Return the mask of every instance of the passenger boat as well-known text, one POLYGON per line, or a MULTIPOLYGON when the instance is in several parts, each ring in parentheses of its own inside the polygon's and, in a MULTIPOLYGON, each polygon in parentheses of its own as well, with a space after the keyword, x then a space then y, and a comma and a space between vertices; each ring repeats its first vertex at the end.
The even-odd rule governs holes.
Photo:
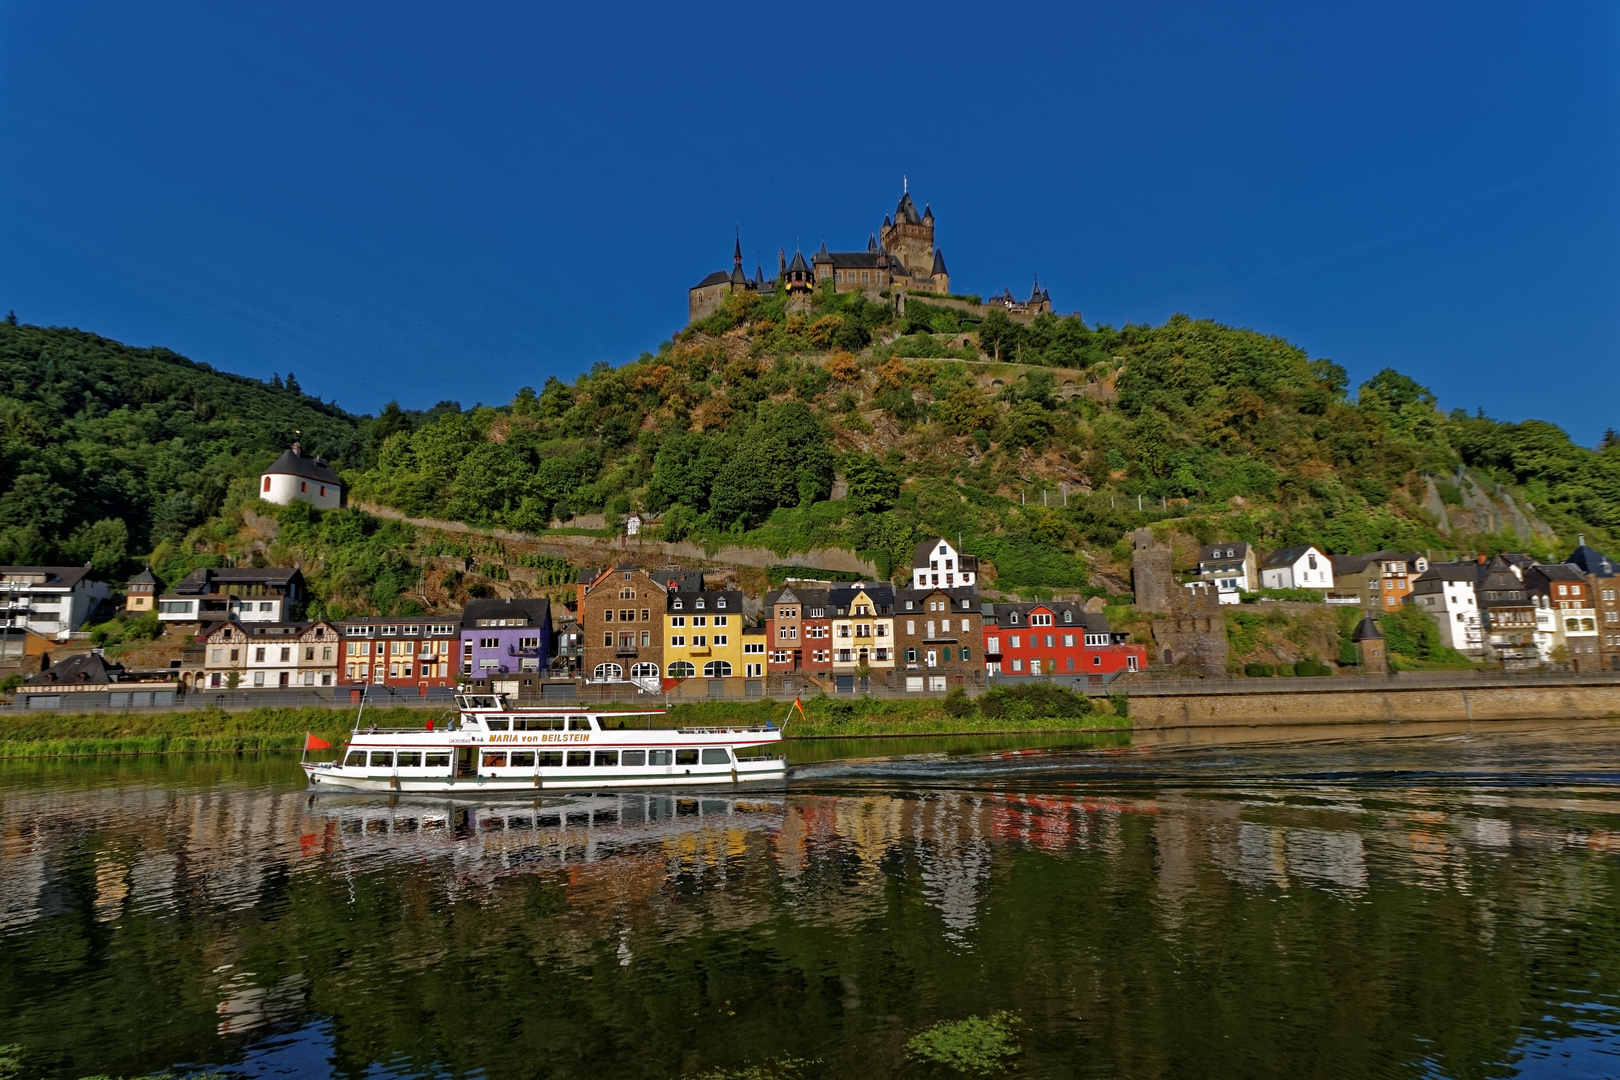
POLYGON ((597 711, 581 708, 511 708, 501 695, 457 695, 458 713, 444 726, 405 729, 357 728, 337 761, 301 763, 311 785, 319 788, 406 793, 482 793, 736 784, 785 779, 787 765, 779 749, 784 734, 776 725, 663 728, 653 725, 665 710, 597 711))

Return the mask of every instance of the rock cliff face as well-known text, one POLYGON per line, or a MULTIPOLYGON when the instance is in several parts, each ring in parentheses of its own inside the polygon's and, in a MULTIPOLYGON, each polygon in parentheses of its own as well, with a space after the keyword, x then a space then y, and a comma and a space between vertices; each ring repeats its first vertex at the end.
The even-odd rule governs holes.
POLYGON ((1460 469, 1455 476, 1443 479, 1425 477, 1423 509, 1436 517, 1438 530, 1446 536, 1501 533, 1510 529, 1525 541, 1554 542, 1555 532, 1536 516, 1534 506, 1527 504, 1521 505, 1506 488, 1460 469))
POLYGON ((1176 582, 1173 572, 1173 538, 1160 542, 1150 528, 1133 532, 1133 581, 1138 609, 1162 616, 1153 622, 1152 631, 1157 652, 1152 659, 1156 665, 1183 673, 1209 677, 1225 676, 1229 648, 1225 620, 1216 595, 1206 590, 1189 590, 1176 582))

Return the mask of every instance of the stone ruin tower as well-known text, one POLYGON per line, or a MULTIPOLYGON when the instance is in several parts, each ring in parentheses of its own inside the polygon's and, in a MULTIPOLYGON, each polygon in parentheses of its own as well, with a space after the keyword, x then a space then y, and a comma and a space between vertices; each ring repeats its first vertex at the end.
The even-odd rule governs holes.
POLYGON ((1213 589, 1189 590, 1176 582, 1173 570, 1173 541, 1159 541, 1148 527, 1133 532, 1133 587, 1138 610, 1164 616, 1154 621, 1152 629, 1157 653, 1151 660, 1164 667, 1194 672, 1204 677, 1223 677, 1226 673, 1228 646, 1224 617, 1213 589))

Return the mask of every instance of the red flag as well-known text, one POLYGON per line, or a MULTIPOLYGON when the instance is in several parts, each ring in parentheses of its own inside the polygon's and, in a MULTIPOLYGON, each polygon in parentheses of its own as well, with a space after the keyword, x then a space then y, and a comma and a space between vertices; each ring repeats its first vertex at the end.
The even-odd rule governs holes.
POLYGON ((306 741, 304 749, 309 750, 326 749, 331 748, 332 744, 310 733, 306 733, 306 741))
POLYGON ((796 696, 794 706, 805 721, 808 722, 808 718, 799 696, 796 696))

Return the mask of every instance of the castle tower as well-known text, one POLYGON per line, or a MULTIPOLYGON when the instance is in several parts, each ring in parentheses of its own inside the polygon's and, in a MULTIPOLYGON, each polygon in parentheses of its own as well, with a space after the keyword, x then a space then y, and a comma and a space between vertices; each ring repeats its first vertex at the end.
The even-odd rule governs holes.
POLYGON ((931 209, 927 205, 920 214, 907 190, 898 203, 892 223, 887 216, 879 236, 882 247, 892 258, 896 258, 911 276, 920 279, 929 278, 934 262, 934 220, 931 209))
POLYGON ((1356 645, 1363 675, 1388 675, 1388 664, 1385 640, 1370 612, 1359 623, 1352 635, 1352 640, 1356 645))

